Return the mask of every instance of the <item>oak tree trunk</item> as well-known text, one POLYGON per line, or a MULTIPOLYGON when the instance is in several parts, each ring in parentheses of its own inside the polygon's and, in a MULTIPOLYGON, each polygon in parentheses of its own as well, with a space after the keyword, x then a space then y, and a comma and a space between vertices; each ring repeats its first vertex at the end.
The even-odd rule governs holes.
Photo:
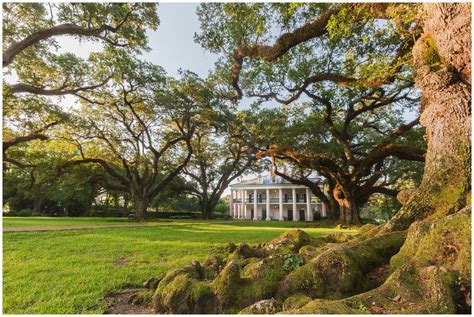
POLYGON ((134 204, 134 208, 135 214, 136 219, 140 220, 144 220, 146 218, 146 214, 149 203, 149 201, 147 198, 143 197, 134 197, 133 200, 134 204))
POLYGON ((416 42, 413 52, 416 85, 422 90, 422 100, 420 122, 426 129, 428 147, 423 178, 420 186, 410 200, 385 227, 389 231, 406 229, 416 220, 422 219, 431 214, 437 213, 441 216, 456 212, 466 205, 466 200, 470 189, 471 167, 471 96, 470 89, 471 51, 470 10, 467 4, 456 5, 443 3, 445 4, 425 4, 426 18, 423 36, 416 42))
POLYGON ((39 214, 41 213, 41 209, 43 204, 45 200, 45 196, 38 198, 34 200, 33 205, 33 209, 32 214, 35 215, 39 214))

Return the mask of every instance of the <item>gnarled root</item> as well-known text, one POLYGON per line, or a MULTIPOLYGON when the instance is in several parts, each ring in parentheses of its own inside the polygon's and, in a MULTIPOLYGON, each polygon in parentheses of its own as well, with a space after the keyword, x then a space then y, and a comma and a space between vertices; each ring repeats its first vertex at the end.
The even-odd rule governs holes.
POLYGON ((410 227, 406 242, 397 255, 392 257, 391 264, 393 272, 383 285, 370 291, 339 300, 332 300, 316 299, 299 308, 285 311, 283 313, 294 314, 353 313, 436 313, 441 314, 470 313, 471 248, 470 244, 471 236, 471 219, 470 214, 463 211, 437 220, 427 220, 415 223, 410 227))

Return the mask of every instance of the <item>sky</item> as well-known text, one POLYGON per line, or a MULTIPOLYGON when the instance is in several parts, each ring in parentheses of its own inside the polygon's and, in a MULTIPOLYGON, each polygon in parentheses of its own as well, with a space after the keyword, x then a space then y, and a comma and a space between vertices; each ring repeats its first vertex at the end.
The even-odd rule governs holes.
MULTIPOLYGON (((178 76, 178 69, 190 70, 203 77, 207 75, 209 70, 213 68, 214 63, 217 59, 217 56, 206 51, 198 44, 194 42, 194 33, 198 31, 200 26, 196 13, 197 3, 160 3, 158 7, 158 15, 161 22, 156 31, 149 30, 147 33, 151 50, 142 54, 141 58, 163 67, 170 76, 178 76)), ((67 36, 57 38, 61 47, 58 53, 71 52, 85 58, 93 51, 98 51, 101 47, 100 43, 84 40, 80 42, 67 36)))
POLYGON ((168 73, 173 76, 177 76, 180 68, 193 71, 202 77, 206 76, 217 60, 217 56, 206 51, 198 44, 194 42, 194 33, 198 31, 200 26, 196 13, 197 3, 161 3, 158 8, 158 15, 160 19, 160 25, 156 32, 149 32, 149 42, 152 50, 144 54, 144 58, 165 68, 168 73))

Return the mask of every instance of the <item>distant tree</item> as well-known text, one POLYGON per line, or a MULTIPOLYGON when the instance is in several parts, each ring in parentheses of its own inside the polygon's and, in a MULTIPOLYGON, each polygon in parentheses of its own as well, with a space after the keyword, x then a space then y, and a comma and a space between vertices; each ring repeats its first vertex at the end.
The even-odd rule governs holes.
POLYGON ((195 85, 195 77, 191 74, 183 74, 183 79, 179 81, 167 78, 160 67, 128 57, 124 55, 122 62, 116 65, 116 70, 113 81, 88 95, 88 101, 83 101, 83 107, 77 115, 74 127, 65 132, 64 138, 77 145, 79 157, 64 164, 63 168, 80 164, 92 163, 100 165, 103 170, 103 177, 100 181, 105 188, 126 192, 131 196, 137 218, 143 219, 150 202, 178 175, 191 159, 192 151, 191 139, 202 120, 204 111, 212 106, 204 96, 209 93, 205 87, 195 85))
POLYGON ((236 123, 228 117, 218 119, 227 121, 224 125, 225 130, 216 126, 203 128, 197 131, 191 143, 193 147, 193 156, 188 164, 183 170, 183 174, 189 177, 190 181, 189 192, 198 198, 203 219, 211 219, 212 214, 224 191, 229 185, 233 181, 243 174, 249 172, 257 167, 255 154, 250 147, 240 140, 232 137, 232 133, 228 133, 236 123))
POLYGON ((82 215, 90 209, 93 201, 101 187, 95 180, 97 168, 93 166, 78 166, 61 175, 57 175, 57 166, 62 164, 68 158, 74 155, 74 148, 63 142, 56 140, 49 140, 45 142, 34 140, 27 143, 23 143, 11 149, 11 154, 20 164, 11 165, 3 174, 4 183, 4 202, 12 211, 16 212, 22 209, 30 209, 33 214, 40 214, 65 213, 69 215, 82 215))
POLYGON ((137 4, 49 3, 3 3, 3 64, 4 70, 3 93, 3 115, 5 119, 3 148, 4 160, 8 164, 22 164, 8 154, 7 150, 16 145, 33 140, 45 140, 49 137, 48 132, 50 128, 64 121, 61 106, 61 96, 70 95, 81 97, 81 93, 95 89, 104 85, 111 79, 111 73, 90 59, 83 59, 72 53, 55 53, 58 46, 56 39, 60 36, 68 36, 80 40, 87 39, 101 42, 105 50, 113 51, 117 47, 127 49, 130 53, 147 49, 146 29, 156 29, 159 23, 155 4, 137 4), (19 126, 10 123, 17 120, 20 115, 23 124, 19 126))

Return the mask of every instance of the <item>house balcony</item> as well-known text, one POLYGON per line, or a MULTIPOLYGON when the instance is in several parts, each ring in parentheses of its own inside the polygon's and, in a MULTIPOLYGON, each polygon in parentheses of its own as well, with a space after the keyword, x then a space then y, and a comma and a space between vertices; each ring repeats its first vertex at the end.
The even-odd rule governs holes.
MULTIPOLYGON (((286 198, 286 200, 283 196, 282 200, 282 204, 292 204, 294 199, 290 198, 286 198)), ((279 198, 277 197, 270 197, 270 204, 279 204, 279 198)), ((310 202, 312 204, 316 204, 321 203, 317 197, 311 197, 310 202)), ((260 204, 265 204, 267 203, 267 199, 265 198, 257 198, 257 203, 260 204)), ((297 204, 306 204, 306 201, 307 202, 305 198, 298 198, 296 201, 297 204)), ((245 201, 246 204, 253 204, 254 202, 254 198, 246 198, 245 201)), ((234 198, 232 201, 233 203, 240 204, 242 203, 242 199, 240 198, 234 198)))

